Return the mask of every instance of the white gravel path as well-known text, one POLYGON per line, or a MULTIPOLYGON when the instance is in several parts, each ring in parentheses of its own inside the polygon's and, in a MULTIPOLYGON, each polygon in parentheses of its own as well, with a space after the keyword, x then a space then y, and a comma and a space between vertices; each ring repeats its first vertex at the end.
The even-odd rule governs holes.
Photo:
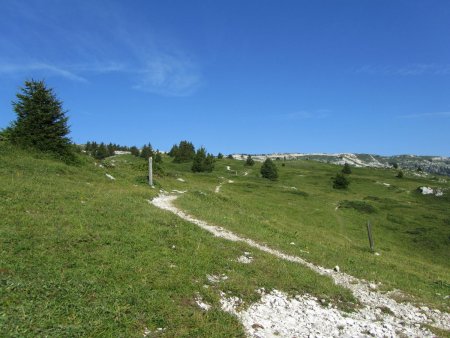
POLYGON ((363 308, 352 314, 346 314, 333 307, 329 308, 323 308, 314 297, 306 296, 290 299, 283 293, 275 290, 271 293, 262 297, 261 301, 251 306, 246 310, 236 311, 238 300, 234 298, 229 299, 223 298, 222 303, 223 309, 232 312, 240 318, 248 334, 253 337, 270 337, 279 334, 284 337, 291 336, 335 337, 340 336, 345 337, 366 336, 370 335, 395 337, 399 335, 426 337, 433 336, 431 332, 422 327, 423 323, 446 330, 450 330, 450 314, 422 307, 417 307, 409 303, 399 303, 390 297, 395 291, 387 293, 382 293, 376 290, 376 285, 356 278, 343 272, 339 272, 312 264, 300 257, 286 254, 250 239, 239 236, 230 231, 218 226, 211 225, 206 222, 195 218, 174 206, 173 201, 179 196, 162 194, 149 202, 159 208, 169 211, 209 232, 218 237, 237 242, 244 242, 250 246, 285 260, 301 264, 322 275, 330 276, 336 284, 351 290, 355 297, 362 304, 363 308), (263 331, 259 326, 267 327, 269 331, 263 331), (313 323, 322 323, 319 328, 313 323), (257 323, 264 320, 266 324, 257 323))

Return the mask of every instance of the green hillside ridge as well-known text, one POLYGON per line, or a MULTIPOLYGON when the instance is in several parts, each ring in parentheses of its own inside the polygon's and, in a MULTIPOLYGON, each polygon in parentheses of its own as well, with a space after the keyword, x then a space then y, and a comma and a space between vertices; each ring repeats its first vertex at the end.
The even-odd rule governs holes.
POLYGON ((187 191, 175 203, 194 216, 325 267, 340 266, 341 270, 357 277, 381 283, 383 290, 397 288, 409 294, 406 300, 450 311, 450 275, 450 183, 440 177, 419 177, 406 174, 403 179, 395 178, 396 171, 388 169, 352 168, 349 190, 339 191, 332 188, 332 179, 342 168, 335 165, 302 160, 287 161, 284 167, 277 163, 279 178, 273 182, 259 177, 260 162, 249 168, 242 161, 227 159, 217 160, 211 173, 191 173, 192 163, 173 163, 171 158, 164 156, 154 190, 147 185, 147 160, 130 155, 117 155, 98 162, 86 155, 78 154, 80 164, 69 166, 41 153, 24 151, 0 141, 0 237, 2 250, 0 324, 4 336, 142 336, 146 330, 154 336, 161 334, 180 337, 236 337, 244 335, 242 327, 236 318, 220 310, 220 290, 245 299, 247 305, 260 297, 256 290, 260 288, 282 290, 292 294, 313 294, 348 311, 358 306, 349 290, 336 286, 331 280, 297 264, 289 263, 246 246, 216 238, 193 225, 147 203, 162 190, 169 192, 173 190, 187 191), (365 225, 369 219, 372 224, 378 257, 369 251, 365 225), (420 195, 418 186, 439 187, 445 191, 442 197, 420 195), (241 264, 235 260, 247 250, 254 258, 253 264, 241 264), (195 302, 199 297, 213 306, 209 312, 202 311, 195 302), (209 282, 207 276, 224 274, 229 278, 217 284, 209 282), (220 193, 214 192, 220 184, 220 193))

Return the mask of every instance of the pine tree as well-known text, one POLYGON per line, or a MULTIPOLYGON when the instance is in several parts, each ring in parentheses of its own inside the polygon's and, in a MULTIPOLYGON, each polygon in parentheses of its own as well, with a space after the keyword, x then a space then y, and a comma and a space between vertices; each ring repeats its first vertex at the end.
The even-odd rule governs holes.
POLYGON ((278 173, 277 168, 274 162, 269 158, 267 158, 262 165, 260 170, 262 177, 272 180, 276 180, 278 177, 278 173))
POLYGON ((168 153, 169 156, 171 157, 175 157, 178 151, 178 145, 174 144, 176 145, 173 145, 171 149, 168 153))
POLYGON ((148 158, 153 156, 154 154, 151 144, 149 143, 148 145, 144 145, 141 151, 140 156, 145 159, 149 159, 148 158))
POLYGON ((137 157, 141 156, 140 155, 139 149, 135 146, 132 146, 130 149, 131 154, 137 157))
POLYGON ((191 169, 194 172, 210 172, 213 170, 214 166, 214 156, 211 154, 207 154, 205 149, 206 148, 202 147, 197 150, 197 151, 193 159, 193 163, 191 169))
POLYGON ((249 166, 253 166, 255 162, 254 161, 250 155, 248 155, 246 160, 245 165, 249 166))
POLYGON ((347 174, 351 174, 352 172, 350 165, 347 163, 345 163, 343 169, 342 168, 342 173, 347 174))
POLYGON ((52 152, 68 159, 73 156, 73 149, 70 140, 67 136, 70 131, 67 124, 68 119, 62 106, 62 101, 58 100, 52 89, 47 87, 44 81, 38 81, 33 80, 25 82, 25 85, 17 95, 17 101, 12 102, 14 110, 17 115, 17 120, 10 126, 10 139, 14 143, 24 147, 31 147, 39 150, 52 152))
POLYGON ((178 146, 178 149, 174 157, 174 162, 179 163, 187 162, 191 161, 194 157, 195 153, 195 149, 194 145, 190 142, 186 141, 181 141, 178 146))
POLYGON ((223 159, 224 156, 220 151, 217 156, 217 159, 223 159))
POLYGON ((118 145, 114 145, 111 143, 110 142, 107 146, 108 157, 109 156, 114 156, 115 154, 115 149, 119 148, 116 146, 118 145))
POLYGON ((98 146, 98 147, 93 155, 96 159, 101 160, 109 156, 109 153, 107 148, 103 142, 98 146))
POLYGON ((155 158, 155 163, 158 163, 159 164, 163 162, 161 153, 158 151, 156 151, 155 158))
POLYGON ((204 162, 204 171, 208 172, 212 172, 214 168, 215 164, 215 160, 213 155, 212 154, 208 154, 204 162))
POLYGON ((206 158, 206 152, 205 148, 202 147, 198 149, 193 159, 193 163, 191 169, 194 172, 203 172, 204 170, 204 162, 206 158))

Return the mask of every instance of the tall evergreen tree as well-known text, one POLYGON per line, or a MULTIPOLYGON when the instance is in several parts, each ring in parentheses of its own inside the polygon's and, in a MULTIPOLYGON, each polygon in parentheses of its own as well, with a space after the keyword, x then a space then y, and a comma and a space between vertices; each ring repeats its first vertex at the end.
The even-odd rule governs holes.
POLYGON ((56 96, 52 89, 47 87, 44 81, 38 81, 33 80, 25 82, 25 85, 17 95, 17 101, 12 102, 14 110, 17 115, 17 120, 10 126, 10 138, 13 143, 26 147, 32 147, 42 151, 49 151, 65 157, 73 155, 73 150, 70 139, 67 136, 70 132, 68 124, 68 118, 62 106, 62 102, 56 96))

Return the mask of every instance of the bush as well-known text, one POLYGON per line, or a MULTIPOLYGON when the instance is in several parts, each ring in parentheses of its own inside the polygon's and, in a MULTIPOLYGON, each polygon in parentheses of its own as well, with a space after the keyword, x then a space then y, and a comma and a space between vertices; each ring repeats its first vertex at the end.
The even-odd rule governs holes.
POLYGON ((261 165, 261 170, 260 170, 262 177, 272 180, 276 180, 278 177, 278 173, 277 168, 274 162, 269 158, 267 158, 264 162, 262 166, 261 165))
POLYGON ((403 178, 404 176, 404 175, 403 171, 400 170, 396 176, 398 178, 403 178))
POLYGON ((30 147, 42 151, 54 153, 67 160, 74 160, 74 149, 69 138, 67 136, 70 131, 67 124, 68 120, 62 106, 62 101, 58 100, 52 89, 47 87, 44 81, 38 81, 33 80, 25 82, 24 88, 21 88, 21 93, 17 94, 17 101, 13 102, 13 108, 18 117, 3 134, 7 136, 11 142, 23 147, 30 147))
POLYGON ((194 157, 193 162, 191 169, 194 172, 210 172, 213 170, 214 166, 214 158, 212 154, 206 154, 206 149, 202 147, 197 150, 197 151, 194 157))
POLYGON ((342 173, 347 174, 351 174, 352 172, 350 165, 347 163, 345 163, 343 169, 342 168, 342 173))
POLYGON ((223 159, 224 155, 223 154, 219 152, 217 156, 217 159, 223 159))
POLYGON ((255 162, 254 161, 250 155, 248 155, 246 160, 245 165, 249 166, 253 166, 255 162))
POLYGON ((333 188, 336 189, 347 189, 350 182, 349 181, 346 177, 346 176, 341 173, 337 173, 333 181, 333 188))
POLYGON ((227 157, 227 159, 233 159, 232 153, 231 155, 230 153, 227 157))
POLYGON ((190 142, 186 141, 181 141, 175 150, 174 158, 174 162, 179 163, 187 162, 191 161, 194 157, 195 153, 195 149, 194 145, 190 142))
POLYGON ((132 146, 130 149, 131 154, 137 157, 141 156, 140 155, 140 152, 138 148, 136 146, 132 146))
POLYGON ((344 200, 339 203, 339 207, 342 208, 351 208, 364 213, 374 213, 376 210, 372 205, 364 201, 352 201, 344 200))

